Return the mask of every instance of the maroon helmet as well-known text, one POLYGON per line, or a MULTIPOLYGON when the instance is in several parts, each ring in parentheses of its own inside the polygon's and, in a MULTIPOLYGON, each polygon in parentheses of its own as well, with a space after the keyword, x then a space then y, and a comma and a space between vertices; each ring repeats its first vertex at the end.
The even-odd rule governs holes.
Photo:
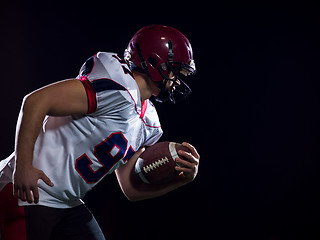
POLYGON ((124 57, 131 69, 146 73, 155 84, 160 88, 161 92, 156 98, 157 101, 162 102, 168 99, 175 103, 178 97, 185 97, 191 93, 191 89, 187 86, 181 78, 184 76, 193 75, 196 71, 193 57, 193 53, 191 45, 188 39, 180 32, 174 28, 162 25, 153 25, 144 27, 137 32, 130 41, 128 46, 124 53, 124 57), (169 89, 166 89, 166 85, 169 80, 174 82, 169 89), (173 72, 173 77, 169 78, 170 72, 173 72))

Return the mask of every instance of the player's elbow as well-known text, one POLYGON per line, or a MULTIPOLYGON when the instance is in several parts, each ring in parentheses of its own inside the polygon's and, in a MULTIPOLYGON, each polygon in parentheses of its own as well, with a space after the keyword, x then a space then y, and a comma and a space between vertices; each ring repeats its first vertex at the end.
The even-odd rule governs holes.
POLYGON ((136 191, 134 189, 130 188, 124 189, 124 188, 122 189, 123 193, 130 202, 134 202, 143 200, 146 198, 140 194, 136 191))
POLYGON ((36 107, 37 111, 39 109, 39 105, 42 105, 44 101, 41 101, 41 100, 36 92, 32 92, 34 93, 27 94, 23 99, 22 108, 23 112, 28 112, 26 111, 34 110, 36 107))
POLYGON ((22 102, 22 106, 25 107, 25 106, 30 104, 31 100, 32 96, 31 98, 32 94, 31 93, 26 95, 25 95, 22 102))
POLYGON ((21 111, 24 115, 25 114, 29 112, 39 108, 37 108, 35 106, 35 102, 34 98, 35 98, 33 94, 31 93, 25 96, 24 97, 22 103, 21 111))
POLYGON ((133 196, 125 195, 128 201, 132 202, 136 202, 141 200, 143 199, 138 198, 135 196, 133 196))
POLYGON ((144 200, 148 199, 148 197, 142 196, 128 196, 130 197, 126 196, 129 201, 131 202, 135 202, 144 200))

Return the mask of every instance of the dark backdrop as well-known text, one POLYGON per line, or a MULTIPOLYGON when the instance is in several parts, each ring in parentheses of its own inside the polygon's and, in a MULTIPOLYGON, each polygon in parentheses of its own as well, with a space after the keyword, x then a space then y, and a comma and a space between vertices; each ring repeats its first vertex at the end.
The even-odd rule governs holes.
POLYGON ((139 202, 128 202, 122 194, 114 175, 108 176, 85 198, 87 204, 95 215, 107 237, 112 240, 133 239, 291 239, 320 239, 319 176, 319 145, 320 141, 319 114, 319 7, 306 3, 240 3, 208 1, 206 5, 200 1, 175 3, 171 1, 143 2, 113 2, 92 0, 84 2, 78 1, 13 1, 2 3, 0 12, 1 92, 1 148, 0 157, 5 158, 13 150, 16 119, 24 95, 44 85, 60 80, 77 76, 80 67, 87 58, 99 51, 110 51, 122 54, 133 34, 143 26, 151 24, 164 24, 173 26, 183 32, 192 43, 198 74, 189 82, 194 94, 185 102, 178 105, 167 104, 157 105, 164 132, 163 140, 192 142, 201 155, 199 174, 194 182, 167 195, 151 200, 139 202))

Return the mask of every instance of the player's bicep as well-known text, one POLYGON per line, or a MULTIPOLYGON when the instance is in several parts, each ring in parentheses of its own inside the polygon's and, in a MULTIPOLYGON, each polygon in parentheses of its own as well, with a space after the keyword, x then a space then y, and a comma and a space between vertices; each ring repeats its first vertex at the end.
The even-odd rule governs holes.
POLYGON ((88 99, 87 94, 83 85, 79 80, 75 79, 71 79, 58 82, 44 87, 34 92, 28 96, 28 100, 35 103, 40 104, 45 110, 47 115, 56 116, 64 116, 76 114, 86 114, 88 110, 88 99))

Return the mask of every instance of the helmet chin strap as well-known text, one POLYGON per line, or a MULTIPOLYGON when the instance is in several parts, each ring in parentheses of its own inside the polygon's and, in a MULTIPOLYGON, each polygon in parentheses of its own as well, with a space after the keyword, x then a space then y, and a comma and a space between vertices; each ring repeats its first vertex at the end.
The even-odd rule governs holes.
POLYGON ((168 49, 169 47, 168 56, 168 60, 167 64, 165 64, 169 71, 168 75, 167 76, 163 73, 161 67, 163 66, 158 66, 158 70, 160 74, 163 78, 164 80, 160 82, 156 82, 152 80, 151 76, 148 70, 147 63, 144 58, 140 47, 138 43, 136 45, 136 49, 137 49, 140 60, 140 66, 142 69, 148 76, 158 87, 160 90, 159 96, 155 97, 155 100, 161 103, 169 100, 174 103, 176 103, 176 100, 174 96, 174 91, 178 92, 179 94, 183 95, 184 98, 191 93, 191 90, 176 74, 175 77, 181 83, 175 86, 175 82, 177 81, 169 78, 170 72, 171 70, 173 73, 173 69, 171 69, 170 65, 173 61, 174 54, 172 48, 172 42, 170 39, 168 42, 168 49), (168 82, 169 81, 173 81, 173 83, 167 90, 166 86, 168 82), (175 89, 177 90, 173 90, 173 87, 177 88, 175 89))
MULTIPOLYGON (((172 48, 172 42, 170 39, 168 42, 168 49, 169 47, 168 56, 168 62, 162 66, 160 65, 158 68, 158 70, 161 75, 164 79, 163 84, 159 83, 159 84, 161 91, 159 95, 155 98, 156 101, 161 102, 165 102, 169 100, 175 104, 176 102, 175 96, 174 92, 178 92, 180 94, 185 98, 191 93, 191 90, 178 75, 175 74, 171 66, 171 65, 174 61, 173 62, 174 54, 172 48), (167 76, 162 72, 163 66, 164 68, 169 70, 169 72, 167 76), (173 83, 167 90, 166 86, 168 82, 168 81, 172 81, 173 83), (169 78, 170 72, 174 73, 175 80, 169 78), (175 84, 178 80, 180 84, 175 85, 175 84), (176 88, 175 90, 172 88, 176 88)), ((182 99, 181 96, 180 99, 182 99)))
POLYGON ((168 51, 168 62, 172 62, 173 60, 174 54, 172 48, 172 42, 170 39, 168 42, 169 53, 168 51))
POLYGON ((174 103, 175 103, 175 99, 173 98, 172 89, 173 88, 166 89, 166 85, 169 80, 170 79, 166 78, 165 79, 163 84, 159 83, 157 84, 160 89, 160 91, 159 95, 155 97, 155 99, 156 101, 161 103, 165 102, 169 100, 174 103))
MULTIPOLYGON (((168 95, 170 95, 167 91, 165 87, 168 80, 166 76, 163 76, 165 80, 165 81, 164 85, 162 82, 157 82, 153 81, 147 67, 147 63, 144 58, 139 44, 137 43, 136 42, 136 47, 140 61, 141 62, 140 65, 141 68, 155 84, 159 87, 160 91, 159 95, 156 98, 155 96, 155 100, 159 102, 163 102, 169 100, 168 95)), ((169 41, 169 48, 168 59, 170 54, 170 58, 173 58, 172 47, 172 43, 173 42, 169 41)), ((174 102, 174 99, 170 99, 171 101, 173 100, 174 102)), ((161 71, 160 73, 162 75, 163 75, 161 71)))
POLYGON ((172 67, 168 66, 169 70, 171 70, 167 76, 162 72, 161 67, 158 68, 158 69, 161 75, 164 79, 163 83, 158 83, 158 86, 161 90, 159 94, 155 99, 156 101, 161 102, 165 102, 169 100, 174 104, 183 100, 192 92, 188 85, 176 74, 174 72, 171 68, 172 67), (169 78, 170 73, 171 71, 174 75, 174 79, 169 78), (173 83, 169 86, 171 87, 166 88, 166 86, 169 81, 173 83))
POLYGON ((141 63, 140 64, 141 67, 146 74, 151 78, 150 74, 147 67, 147 64, 144 58, 139 44, 137 43, 136 42, 136 46, 140 60, 141 63))

